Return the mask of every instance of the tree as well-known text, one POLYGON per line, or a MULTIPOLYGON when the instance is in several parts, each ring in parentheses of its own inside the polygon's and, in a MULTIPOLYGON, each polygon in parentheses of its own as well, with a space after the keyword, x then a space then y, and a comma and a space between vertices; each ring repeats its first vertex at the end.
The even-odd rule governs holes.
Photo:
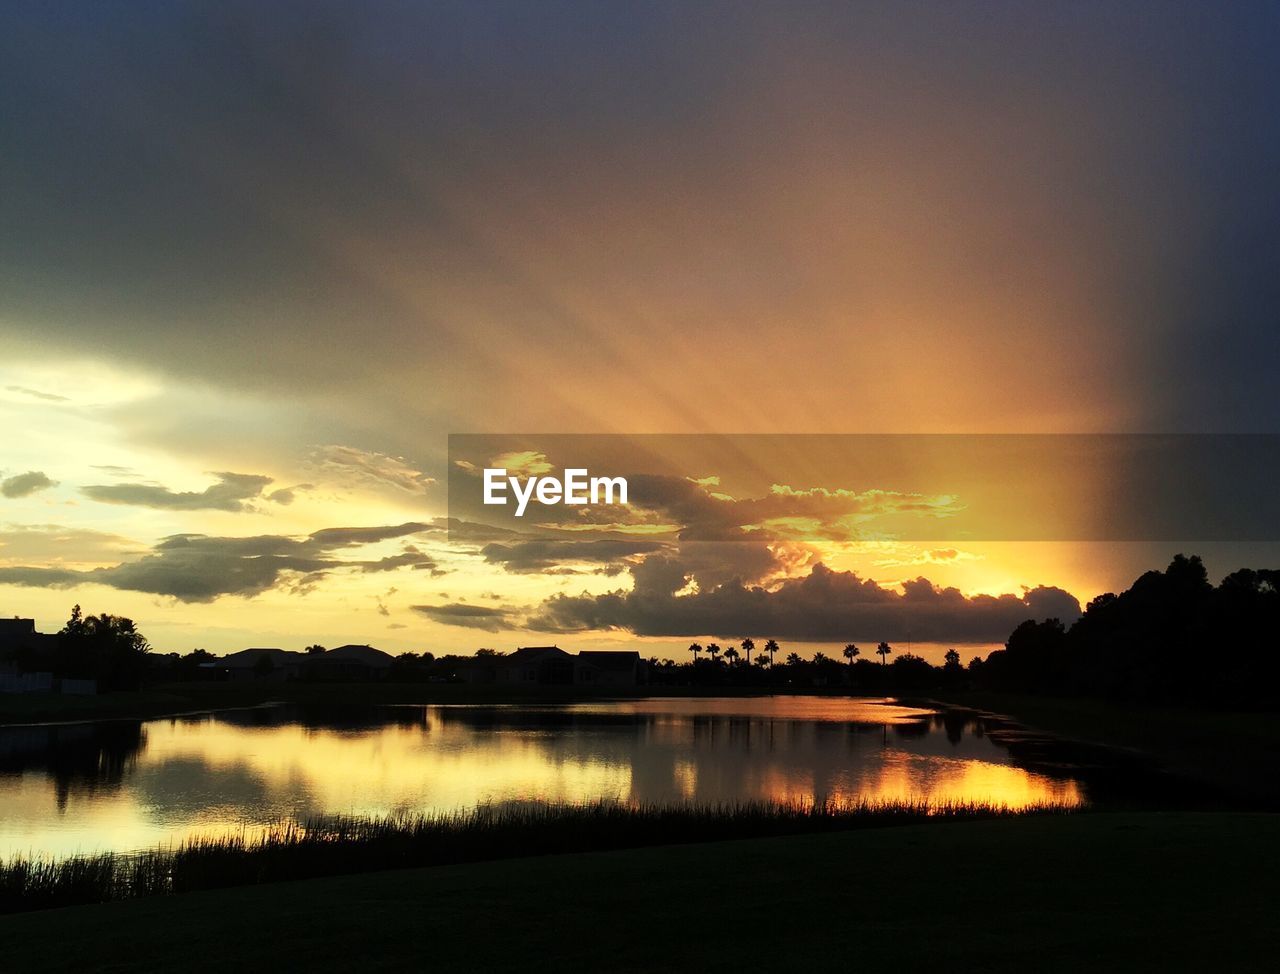
POLYGON ((953 648, 949 648, 944 655, 944 672, 950 675, 954 675, 959 674, 962 670, 961 657, 958 651, 953 648))
POLYGON ((777 642, 772 638, 766 641, 765 650, 769 657, 770 665, 771 667, 775 653, 779 652, 780 648, 777 642))
POLYGON ((706 650, 710 657, 713 663, 717 663, 721 648, 717 643, 709 643, 706 648, 706 650))
POLYGON ((802 664, 803 660, 798 653, 792 652, 786 658, 786 663, 791 666, 798 666, 802 664))
POLYGON ((850 668, 852 669, 855 658, 860 655, 860 649, 856 644, 850 643, 845 646, 843 650, 843 655, 848 661, 850 668))
POLYGON ((758 667, 763 668, 767 665, 772 669, 772 662, 766 654, 760 652, 755 658, 755 662, 758 667))
POLYGON ((724 654, 726 658, 731 665, 736 663, 740 657, 739 651, 732 645, 726 649, 724 654))
POLYGON ((748 666, 750 665, 755 645, 753 640, 748 636, 741 641, 741 648, 744 660, 748 666))
POLYGON ((888 643, 883 641, 878 644, 876 652, 881 658, 882 662, 882 665, 887 665, 887 658, 893 651, 888 643))
POLYGON ((306 646, 305 651, 307 655, 317 655, 325 653, 327 650, 323 645, 317 644, 306 646))
POLYGON ((701 644, 694 642, 687 649, 693 654, 693 660, 695 664, 698 662, 699 655, 703 650, 701 644))
POLYGON ((105 614, 85 617, 77 603, 67 622, 59 633, 57 654, 59 675, 67 677, 90 678, 97 680, 101 687, 112 690, 136 689, 140 683, 145 657, 151 647, 131 619, 105 614))

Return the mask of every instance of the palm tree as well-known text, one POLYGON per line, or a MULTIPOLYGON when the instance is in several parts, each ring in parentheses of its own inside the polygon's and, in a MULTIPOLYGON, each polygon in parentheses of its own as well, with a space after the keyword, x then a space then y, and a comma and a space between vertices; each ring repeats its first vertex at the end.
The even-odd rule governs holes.
POLYGON ((741 646, 744 660, 748 666, 751 664, 751 655, 755 648, 754 641, 749 637, 742 639, 741 646))
POLYGON ((882 665, 887 665, 887 656, 893 652, 889 644, 883 641, 877 646, 876 653, 882 658, 882 665))
POLYGON ((860 649, 856 644, 850 643, 845 646, 843 652, 844 657, 848 660, 851 670, 855 659, 860 655, 860 649))
POLYGON ((803 661, 799 654, 795 652, 791 652, 786 658, 786 663, 792 666, 796 666, 802 663, 803 661))
POLYGON ((726 660, 732 665, 738 660, 740 655, 737 649, 731 645, 725 651, 726 660))
POLYGON ((718 657, 721 651, 721 647, 716 643, 709 643, 706 648, 707 651, 711 658, 713 663, 718 661, 718 657))
POLYGON ((763 669, 766 665, 770 663, 769 658, 763 653, 756 655, 755 662, 757 666, 763 669))
POLYGON ((696 664, 698 660, 698 654, 703 651, 703 647, 696 642, 691 644, 688 648, 693 655, 694 663, 696 664))
POLYGON ((770 667, 772 667, 773 663, 774 654, 780 650, 778 643, 774 639, 770 639, 766 642, 765 649, 769 656, 770 667))

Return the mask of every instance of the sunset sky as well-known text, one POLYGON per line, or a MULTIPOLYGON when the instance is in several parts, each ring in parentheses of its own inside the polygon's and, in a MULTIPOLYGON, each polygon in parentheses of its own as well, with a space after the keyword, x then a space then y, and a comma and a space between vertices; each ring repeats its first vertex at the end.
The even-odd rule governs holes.
MULTIPOLYGON (((681 537, 586 538, 534 548, 478 530, 448 530, 449 434, 1198 433, 1279 431, 1280 9, 1269 3, 373 3, 350 7, 313 2, 19 3, 0 8, 0 609, 56 630, 73 604, 132 617, 160 651, 365 642, 390 650, 472 651, 479 646, 644 644, 644 655, 676 656, 692 639, 770 638, 806 653, 854 639, 990 648, 1025 614, 1060 615, 1188 548, 1204 554, 1212 575, 1276 562, 1276 545, 1162 541, 864 540, 826 536, 750 542, 681 537), (750 631, 752 618, 776 620, 778 631, 750 631)), ((755 457, 770 476, 756 485, 690 462, 671 477, 685 513, 719 503, 801 517, 821 491, 845 504, 891 487, 875 474, 813 483, 804 456, 755 457)), ((1085 466, 1059 485, 1064 499, 1092 505, 1109 487, 1085 466)))

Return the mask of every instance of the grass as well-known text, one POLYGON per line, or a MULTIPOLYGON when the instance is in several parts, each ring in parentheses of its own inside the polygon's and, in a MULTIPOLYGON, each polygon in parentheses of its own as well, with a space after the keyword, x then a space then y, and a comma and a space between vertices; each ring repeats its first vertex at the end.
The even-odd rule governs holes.
POLYGON ((543 854, 686 843, 944 821, 959 821, 1068 810, 1054 806, 1013 811, 1002 806, 974 803, 862 802, 850 804, 776 804, 633 806, 618 804, 490 806, 451 814, 402 816, 385 818, 335 817, 280 825, 252 838, 243 834, 194 839, 178 847, 135 854, 106 854, 54 860, 19 858, 0 864, 0 912, 12 912, 363 872, 543 854))
POLYGON ((701 974, 766 970, 857 970, 859 974, 928 970, 1002 972, 1272 970, 1280 942, 1272 911, 1280 893, 1280 816, 1242 813, 1090 813, 818 834, 445 866, 203 892, 0 917, 5 969, 20 972, 295 970, 328 971, 696 971, 701 974))

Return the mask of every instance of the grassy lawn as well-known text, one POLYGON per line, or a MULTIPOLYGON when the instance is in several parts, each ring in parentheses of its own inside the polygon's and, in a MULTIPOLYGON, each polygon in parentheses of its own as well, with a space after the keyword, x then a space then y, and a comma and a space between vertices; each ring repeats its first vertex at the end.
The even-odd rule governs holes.
POLYGON ((969 970, 998 971, 1271 970, 1280 941, 1272 910, 1280 891, 1280 816, 1238 813, 1124 813, 945 824, 482 863, 315 880, 0 917, 5 971, 393 971, 542 971, 969 970))

